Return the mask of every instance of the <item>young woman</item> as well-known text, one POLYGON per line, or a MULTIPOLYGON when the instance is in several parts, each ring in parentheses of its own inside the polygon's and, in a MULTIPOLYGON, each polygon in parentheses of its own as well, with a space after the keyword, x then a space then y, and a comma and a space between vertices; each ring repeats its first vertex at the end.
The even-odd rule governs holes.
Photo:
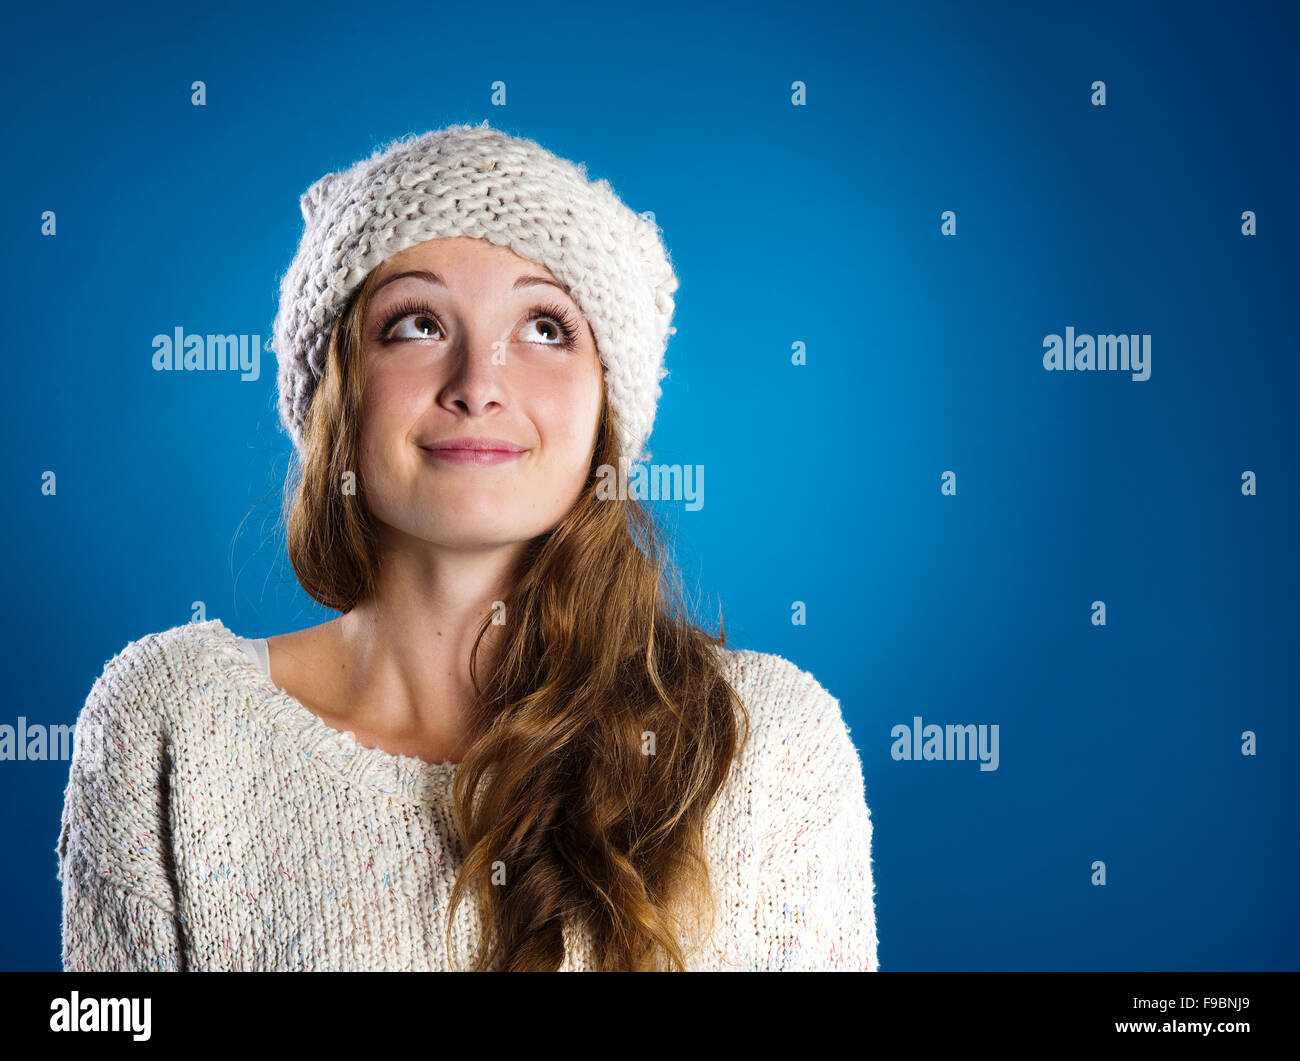
POLYGON ((645 455, 678 283, 656 228, 578 166, 482 124, 397 140, 303 195, 304 238, 283 282, 275 332, 281 415, 298 451, 287 492, 289 557, 305 591, 339 616, 314 628, 264 639, 241 639, 216 619, 143 637, 109 662, 80 715, 59 843, 65 969, 276 970, 510 970, 877 969, 870 821, 859 757, 836 701, 813 677, 779 656, 730 649, 691 622, 655 521, 628 492, 599 488, 645 455))

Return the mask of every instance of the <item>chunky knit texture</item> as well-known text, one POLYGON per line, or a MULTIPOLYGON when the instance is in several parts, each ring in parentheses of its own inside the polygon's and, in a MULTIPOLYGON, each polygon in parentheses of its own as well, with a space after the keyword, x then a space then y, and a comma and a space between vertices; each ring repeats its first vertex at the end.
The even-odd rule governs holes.
POLYGON ((510 136, 483 124, 461 125, 393 140, 347 169, 321 177, 299 198, 305 226, 297 253, 280 283, 280 302, 273 328, 281 420, 300 449, 305 417, 325 364, 328 335, 346 303, 372 270, 397 253, 430 239, 460 236, 484 239, 546 267, 569 291, 593 330, 623 455, 632 462, 649 457, 644 445, 653 425, 678 282, 656 224, 625 206, 605 179, 589 181, 585 166, 555 156, 532 140, 510 136))
MULTIPOLYGON (((462 853, 448 803, 456 763, 435 764, 363 746, 276 687, 219 619, 145 636, 108 661, 80 713, 57 851, 63 891, 63 966, 65 970, 450 970, 471 965, 480 916, 473 895, 458 908, 450 955, 444 945, 445 913, 462 853)), ((754 729, 708 819, 706 838, 714 887, 721 893, 714 936, 687 955, 691 970, 877 970, 870 820, 859 756, 836 701, 812 676, 779 656, 722 648, 727 675, 746 705, 754 729)), ((566 935, 565 971, 592 969, 590 943, 575 931, 566 935)))

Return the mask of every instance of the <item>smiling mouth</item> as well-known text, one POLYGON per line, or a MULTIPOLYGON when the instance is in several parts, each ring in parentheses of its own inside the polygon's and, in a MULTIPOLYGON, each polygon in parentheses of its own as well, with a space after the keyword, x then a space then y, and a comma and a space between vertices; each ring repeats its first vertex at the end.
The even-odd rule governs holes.
POLYGON ((463 438, 427 446, 419 447, 425 454, 439 461, 453 464, 490 465, 507 463, 523 457, 529 450, 501 439, 463 438))

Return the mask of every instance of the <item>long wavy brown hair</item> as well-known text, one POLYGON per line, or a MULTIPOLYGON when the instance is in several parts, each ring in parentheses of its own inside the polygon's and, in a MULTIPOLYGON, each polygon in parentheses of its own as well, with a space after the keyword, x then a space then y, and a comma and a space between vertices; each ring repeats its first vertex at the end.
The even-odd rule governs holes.
MULTIPOLYGON (((473 893, 482 912, 474 970, 556 971, 565 963, 567 928, 587 934, 595 968, 604 972, 688 969, 686 944, 700 944, 713 928, 716 909, 705 846, 704 823, 749 732, 749 714, 724 675, 716 646, 725 645, 725 629, 713 636, 689 618, 676 565, 667 554, 667 536, 638 499, 597 497, 598 468, 617 468, 620 455, 608 400, 604 399, 586 488, 554 529, 530 541, 522 553, 493 633, 493 661, 480 681, 479 649, 499 609, 485 617, 474 642, 469 666, 476 694, 472 742, 458 768, 453 787, 453 810, 463 855, 447 914, 447 953, 452 954, 451 922, 460 903, 473 893)), ((340 317, 329 338, 326 367, 305 420, 301 459, 291 463, 285 497, 289 558, 299 581, 310 597, 343 614, 371 596, 382 559, 358 464, 365 357, 362 326, 376 276, 372 271, 340 317)))

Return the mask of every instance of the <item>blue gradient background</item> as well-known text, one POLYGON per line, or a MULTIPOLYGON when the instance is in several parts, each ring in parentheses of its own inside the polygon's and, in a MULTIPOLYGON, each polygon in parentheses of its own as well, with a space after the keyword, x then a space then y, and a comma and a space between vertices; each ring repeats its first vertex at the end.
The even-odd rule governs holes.
MULTIPOLYGON (((269 334, 280 279, 302 232, 297 198, 310 182, 403 133, 480 119, 581 162, 662 226, 681 281, 653 460, 706 466, 704 509, 657 506, 677 532, 679 563, 704 621, 723 614, 731 643, 790 657, 839 697, 862 756, 873 822, 881 969, 1296 969, 1297 622, 1296 7, 1290 4, 805 4, 539 7, 497 2, 470 13, 422 3, 371 15, 347 4, 223 5, 147 14, 43 4, 9 14, 12 48, 3 69, 6 376, 3 443, 7 722, 71 723, 105 661, 132 639, 188 621, 192 600, 248 637, 282 633, 330 618, 300 591, 285 558, 277 507, 290 444, 276 423, 273 355, 263 353, 261 378, 152 371, 152 336, 169 331, 269 334), (1043 371, 1042 338, 1070 326, 1080 333, 1151 333, 1152 377, 1043 371), (971 762, 894 762, 889 730, 917 715, 932 723, 1000 724, 1000 769, 983 773, 971 762), (1259 496, 1240 495, 1242 470, 1258 473, 1259 496), (1259 235, 1240 235, 1242 210, 1257 212, 1259 235), (1089 105, 1093 80, 1107 82, 1108 106, 1089 105), (42 211, 57 212, 58 237, 40 235, 42 211), (40 496, 43 470, 57 471, 57 497, 40 496), (193 80, 207 82, 207 107, 190 106, 193 80), (495 80, 508 84, 508 107, 489 105, 495 80), (1258 756, 1239 753, 1245 729, 1258 733, 1258 756), (790 106, 794 80, 807 82, 807 107, 790 106), (943 471, 957 472, 958 495, 940 496, 943 471), (1091 625, 1092 600, 1107 602, 1108 625, 1091 625), (1093 860, 1107 863, 1107 887, 1090 885, 1093 860), (957 237, 940 236, 944 210, 956 211, 957 237), (793 341, 807 343, 807 366, 789 364, 793 341), (791 625, 793 600, 807 603, 808 625, 791 625)), ((0 968, 59 969, 60 899, 54 854, 67 762, 0 762, 4 864, 0 968)))

